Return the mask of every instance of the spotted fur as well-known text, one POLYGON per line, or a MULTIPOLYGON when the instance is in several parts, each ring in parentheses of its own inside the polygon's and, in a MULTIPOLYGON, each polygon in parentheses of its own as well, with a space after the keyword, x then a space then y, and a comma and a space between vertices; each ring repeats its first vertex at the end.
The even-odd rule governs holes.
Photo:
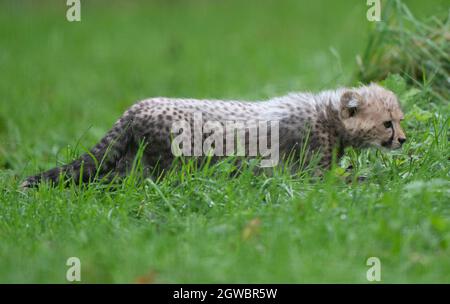
POLYGON ((125 112, 103 139, 89 151, 73 162, 27 178, 23 184, 24 188, 34 186, 43 180, 57 183, 62 176, 83 182, 107 175, 123 175, 127 173, 140 145, 143 141, 146 145, 142 160, 146 168, 152 169, 157 163, 159 168, 168 168, 174 159, 171 150, 171 128, 174 121, 186 120, 191 124, 194 113, 202 112, 203 121, 245 121, 252 120, 279 121, 280 156, 285 156, 302 148, 306 143, 308 152, 319 152, 321 156, 321 165, 326 168, 331 164, 333 150, 337 151, 338 157, 342 156, 345 147, 350 146, 361 148, 372 146, 381 146, 394 149, 399 148, 406 139, 400 124, 403 116, 396 97, 393 93, 375 84, 355 88, 344 88, 316 93, 293 93, 266 101, 253 102, 162 98, 152 98, 138 102, 125 112))

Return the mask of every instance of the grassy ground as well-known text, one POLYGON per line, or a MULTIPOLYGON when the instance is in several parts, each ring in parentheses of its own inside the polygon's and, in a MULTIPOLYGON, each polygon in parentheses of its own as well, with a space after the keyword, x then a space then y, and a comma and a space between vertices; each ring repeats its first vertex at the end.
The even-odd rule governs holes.
MULTIPOLYGON (((405 126, 409 140, 402 151, 394 153, 348 151, 346 158, 320 182, 313 181, 305 174, 292 175, 278 170, 270 177, 254 175, 245 167, 238 176, 230 177, 231 163, 225 162, 209 168, 197 169, 187 165, 161 180, 138 182, 133 176, 115 189, 100 185, 51 189, 45 186, 24 193, 17 187, 23 177, 62 162, 67 162, 96 142, 128 106, 138 99, 159 95, 172 96, 261 99, 296 90, 316 90, 351 84, 356 67, 355 57, 363 52, 372 25, 367 22, 365 2, 309 1, 256 1, 157 1, 141 6, 118 1, 82 4, 82 23, 67 23, 64 5, 31 2, 3 1, 0 7, 0 282, 65 282, 67 257, 78 256, 82 264, 82 282, 366 282, 367 258, 376 255, 382 262, 382 282, 450 282, 450 230, 448 142, 448 103, 431 95, 425 90, 408 87, 399 76, 391 76, 384 84, 398 93, 407 112, 405 126), (370 176, 365 182, 343 182, 343 169, 350 162, 356 167, 350 179, 362 174, 370 176)), ((447 9, 442 1, 409 1, 413 13, 427 15, 447 9)))

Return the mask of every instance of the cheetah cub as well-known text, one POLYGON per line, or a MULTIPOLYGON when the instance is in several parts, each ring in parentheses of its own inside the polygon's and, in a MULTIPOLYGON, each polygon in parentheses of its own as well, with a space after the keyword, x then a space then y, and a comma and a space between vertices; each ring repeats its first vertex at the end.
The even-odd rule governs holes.
MULTIPOLYGON (((394 149, 400 148, 407 138, 400 125, 403 115, 396 97, 393 93, 376 84, 365 86, 325 91, 317 93, 294 93, 264 101, 252 102, 163 98, 153 98, 141 101, 130 107, 114 125, 112 129, 89 151, 71 163, 27 178, 21 186, 32 187, 43 181, 58 183, 61 179, 87 182, 99 177, 126 175, 137 153, 140 144, 144 143, 142 162, 149 172, 156 167, 167 169, 176 157, 172 145, 174 140, 183 130, 173 131, 173 125, 178 122, 185 122, 184 129, 195 126, 195 117, 201 116, 202 121, 214 121, 216 126, 223 126, 229 121, 237 121, 244 122, 240 127, 244 132, 244 156, 249 156, 251 151, 250 129, 245 127, 245 121, 268 121, 277 123, 275 129, 272 124, 268 131, 269 136, 268 145, 276 146, 280 159, 301 150, 320 154, 320 165, 325 168, 330 167, 333 151, 337 151, 337 156, 342 157, 344 148, 350 146, 361 148, 372 146, 394 149)), ((195 134, 184 132, 182 138, 189 140, 187 144, 183 141, 183 152, 195 148, 195 134)), ((225 139, 225 144, 215 146, 226 150, 230 134, 234 141, 235 134, 225 130, 219 133, 219 139, 225 139)), ((218 159, 223 154, 217 153, 213 158, 218 159)), ((202 134, 200 140, 205 141, 206 134, 202 134)), ((200 129, 205 128, 205 124, 200 125, 200 129)), ((259 136, 255 142, 262 141, 259 136)))

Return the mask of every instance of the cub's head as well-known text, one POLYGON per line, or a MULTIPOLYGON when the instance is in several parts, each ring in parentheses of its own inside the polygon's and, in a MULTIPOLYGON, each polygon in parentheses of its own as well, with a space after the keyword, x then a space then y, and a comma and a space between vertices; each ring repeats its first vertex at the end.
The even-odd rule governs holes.
POLYGON ((347 140, 350 145, 362 147, 372 146, 383 147, 391 149, 399 149, 406 140, 406 136, 399 123, 403 118, 403 114, 400 108, 397 98, 394 93, 375 84, 370 85, 344 91, 340 99, 340 118, 345 128, 347 140))

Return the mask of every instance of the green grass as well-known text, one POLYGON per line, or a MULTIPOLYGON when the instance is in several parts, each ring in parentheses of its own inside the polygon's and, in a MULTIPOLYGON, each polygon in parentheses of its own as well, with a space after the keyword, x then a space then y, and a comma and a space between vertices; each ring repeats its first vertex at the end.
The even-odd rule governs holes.
POLYGON ((385 79, 391 72, 406 74, 410 83, 417 86, 425 82, 435 97, 446 101, 450 100, 450 9, 440 11, 438 15, 434 15, 423 21, 416 18, 409 9, 407 5, 400 0, 392 0, 385 6, 383 20, 387 21, 377 23, 362 57, 359 57, 359 69, 357 78, 365 82, 385 79))
MULTIPOLYGON (((82 4, 82 23, 66 22, 64 4, 6 1, 0 4, 0 282, 66 282, 66 260, 73 255, 81 259, 83 282, 366 282, 366 260, 372 256, 380 257, 382 265, 382 282, 450 282, 450 222, 448 101, 436 96, 427 81, 412 88, 396 74, 382 83, 399 95, 406 113, 405 127, 409 140, 402 151, 390 152, 349 150, 343 160, 318 181, 301 172, 296 175, 276 169, 272 176, 255 175, 246 166, 235 176, 233 163, 228 161, 209 167, 198 168, 190 162, 157 181, 139 181, 134 174, 115 188, 102 184, 50 188, 46 186, 24 192, 18 186, 25 176, 71 160, 97 141, 127 107, 137 100, 153 96, 174 96, 261 99, 296 90, 316 90, 352 84, 357 67, 355 57, 363 53, 374 25, 367 22, 365 1, 356 4, 332 1, 155 1, 141 6, 118 1, 82 4), (355 169, 348 177, 343 168, 352 163, 355 169), (355 181, 360 174, 369 176, 363 183, 355 181)), ((409 1, 411 12, 425 16, 447 9, 443 1, 409 1)))

